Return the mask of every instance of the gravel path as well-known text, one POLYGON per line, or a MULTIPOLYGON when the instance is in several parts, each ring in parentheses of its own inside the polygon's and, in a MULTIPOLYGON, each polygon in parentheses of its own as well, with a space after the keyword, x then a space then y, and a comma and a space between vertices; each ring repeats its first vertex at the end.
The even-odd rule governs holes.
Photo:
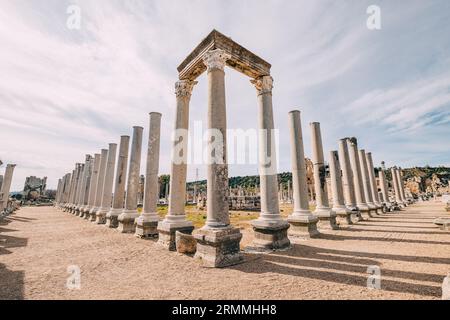
MULTIPOLYGON (((0 299, 441 299, 443 278, 450 272, 450 233, 439 230, 431 223, 435 217, 447 216, 441 203, 431 201, 414 205, 398 213, 384 214, 342 230, 323 232, 321 238, 295 243, 291 251, 262 255, 246 255, 246 263, 225 269, 206 269, 201 267, 192 258, 163 250, 152 240, 143 240, 99 226, 53 208, 23 208, 15 214, 0 222, 0 299), (70 290, 65 287, 69 275, 67 268, 72 265, 80 266, 81 274, 81 290, 70 290), (368 266, 379 266, 381 270, 381 290, 367 289, 368 266)), ((250 241, 251 233, 246 230, 244 242, 250 241)))

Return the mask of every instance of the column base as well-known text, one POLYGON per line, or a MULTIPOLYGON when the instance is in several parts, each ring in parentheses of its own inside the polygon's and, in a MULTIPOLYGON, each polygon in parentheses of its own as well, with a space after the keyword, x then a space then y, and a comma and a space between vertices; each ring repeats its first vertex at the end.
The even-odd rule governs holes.
POLYGON ((282 220, 276 221, 258 219, 251 222, 254 232, 254 238, 252 246, 247 249, 250 251, 263 252, 267 252, 277 250, 281 250, 290 248, 290 241, 287 235, 287 231, 291 225, 286 221, 282 220))
POLYGON ((74 214, 75 216, 79 216, 80 214, 80 207, 78 206, 76 206, 74 210, 74 214))
POLYGON ((308 211, 303 214, 296 214, 296 212, 289 216, 287 220, 291 227, 288 230, 288 235, 295 238, 306 239, 314 238, 319 237, 320 233, 317 228, 318 218, 314 216, 308 211))
POLYGON ((109 209, 110 208, 101 208, 96 214, 96 218, 95 223, 98 224, 106 224, 106 214, 108 213, 109 209))
POLYGON ((242 236, 239 229, 231 227, 223 228, 212 228, 204 227, 198 230, 194 233, 194 237, 197 241, 197 249, 194 258, 201 262, 202 266, 212 268, 221 268, 238 264, 243 262, 244 258, 240 250, 240 243, 242 236))
POLYGON ((151 214, 146 214, 144 213, 136 219, 136 225, 135 234, 136 236, 141 238, 154 237, 158 236, 158 232, 157 228, 159 220, 159 216, 155 213, 151 214))
POLYGON ((332 210, 336 213, 337 219, 337 223, 340 227, 341 225, 344 226, 353 225, 352 219, 351 218, 352 212, 344 206, 345 207, 333 207, 332 210))
POLYGON ((360 212, 361 216, 363 219, 364 220, 369 220, 372 216, 370 214, 370 209, 368 205, 366 204, 358 204, 357 206, 360 212))
POLYGON ((157 230, 159 234, 158 244, 162 246, 171 251, 176 251, 176 231, 187 234, 192 234, 194 227, 191 221, 183 220, 185 221, 173 222, 174 223, 164 220, 159 222, 157 226, 157 230))
POLYGON ((88 221, 93 222, 97 221, 96 220, 96 214, 99 208, 95 207, 93 208, 89 211, 89 216, 88 221))
POLYGON ((377 211, 377 207, 372 203, 368 203, 369 210, 368 215, 369 213, 369 217, 374 217, 376 215, 377 211))
POLYGON ((80 211, 79 216, 80 218, 84 218, 85 212, 85 206, 81 206, 83 207, 80 207, 80 211))
POLYGON ((329 230, 338 230, 339 228, 336 222, 336 214, 332 209, 328 208, 320 208, 313 212, 313 213, 319 220, 318 225, 319 231, 320 229, 329 230))
POLYGON ((433 221, 434 224, 438 226, 441 230, 448 231, 450 231, 450 218, 438 218, 433 221))
POLYGON ((82 218, 86 220, 88 220, 90 216, 90 212, 89 214, 91 208, 90 206, 86 206, 84 209, 83 217, 82 218))
POLYGON ((118 217, 118 226, 117 230, 121 233, 134 233, 135 231, 135 219, 139 217, 139 213, 135 210, 124 210, 118 217))
POLYGON ((123 209, 116 209, 112 208, 106 215, 106 224, 105 222, 106 227, 111 228, 117 228, 119 224, 118 219, 119 215, 122 213, 123 209))

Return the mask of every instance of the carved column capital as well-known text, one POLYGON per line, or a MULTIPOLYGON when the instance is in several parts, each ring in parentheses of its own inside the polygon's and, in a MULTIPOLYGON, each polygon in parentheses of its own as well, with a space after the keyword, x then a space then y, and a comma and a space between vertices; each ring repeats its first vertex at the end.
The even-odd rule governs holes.
POLYGON ((262 76, 256 79, 250 81, 255 87, 258 93, 258 95, 267 94, 267 93, 271 94, 272 93, 273 85, 273 78, 270 76, 262 76))
POLYGON ((208 52, 204 55, 203 60, 204 64, 206 65, 207 69, 208 72, 215 69, 221 70, 223 71, 227 60, 231 59, 231 55, 220 49, 216 49, 208 52))
POLYGON ((175 91, 176 97, 190 97, 192 93, 193 87, 198 83, 197 81, 187 80, 180 80, 175 83, 175 91))

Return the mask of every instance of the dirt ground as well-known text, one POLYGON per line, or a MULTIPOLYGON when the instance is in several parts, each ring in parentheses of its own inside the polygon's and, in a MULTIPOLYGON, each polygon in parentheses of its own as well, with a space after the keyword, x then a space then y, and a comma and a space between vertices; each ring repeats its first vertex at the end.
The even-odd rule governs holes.
MULTIPOLYGON (((290 251, 259 255, 245 255, 246 263, 224 269, 207 269, 200 267, 193 258, 164 250, 157 245, 154 240, 143 240, 92 223, 50 207, 24 208, 0 222, 0 299, 441 299, 443 278, 450 272, 450 234, 435 227, 432 222, 435 217, 448 216, 442 203, 432 201, 413 205, 400 212, 381 215, 341 230, 322 232, 321 238, 295 243, 290 251), (78 266, 81 271, 81 285, 79 290, 70 290, 65 286, 69 275, 68 266, 78 266), (367 289, 368 266, 379 266, 381 271, 381 289, 367 289)), ((242 225, 244 236, 243 243, 251 242, 251 230, 242 225)))

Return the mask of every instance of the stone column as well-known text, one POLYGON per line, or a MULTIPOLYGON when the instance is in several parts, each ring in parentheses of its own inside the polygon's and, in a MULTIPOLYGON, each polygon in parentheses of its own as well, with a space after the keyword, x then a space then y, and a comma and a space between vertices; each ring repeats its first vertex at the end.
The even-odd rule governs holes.
POLYGON ((305 238, 312 238, 318 236, 319 234, 317 227, 318 218, 313 215, 309 208, 308 194, 306 173, 306 169, 302 131, 300 111, 294 110, 289 113, 290 140, 291 144, 291 155, 292 173, 294 210, 287 220, 290 224, 289 235, 294 237, 305 238))
POLYGON ((394 190, 395 196, 395 200, 398 206, 400 207, 404 207, 401 197, 399 189, 399 184, 397 178, 396 168, 395 167, 391 168, 392 182, 392 183, 394 190))
POLYGON ((2 195, 2 198, 0 202, 0 213, 6 208, 9 200, 10 187, 11 187, 14 170, 16 166, 15 164, 8 164, 6 167, 4 176, 1 190, 0 194, 2 195))
POLYGON ((409 204, 408 199, 406 193, 406 188, 404 182, 403 175, 403 171, 401 167, 399 167, 398 172, 400 183, 400 189, 402 197, 402 199, 404 202, 407 207, 409 204))
POLYGON ((0 175, 0 192, 1 192, 3 181, 3 175, 0 175))
POLYGON ((66 202, 64 206, 64 212, 68 212, 71 204, 72 196, 74 186, 76 171, 76 167, 72 172, 68 190, 66 202))
POLYGON ((158 179, 159 165, 160 143, 161 114, 156 112, 150 113, 149 130, 147 157, 143 208, 143 212, 140 217, 136 219, 136 236, 141 237, 152 237, 158 235, 157 228, 159 217, 157 210, 157 203, 159 198, 158 193, 158 179))
POLYGON ((66 212, 68 208, 68 205, 70 201, 71 185, 72 187, 73 178, 75 170, 72 170, 72 173, 68 173, 68 176, 67 187, 65 191, 64 198, 64 203, 62 207, 63 212, 66 212))
POLYGON ((101 155, 99 154, 95 154, 94 157, 92 166, 92 170, 90 180, 89 190, 87 204, 83 209, 84 213, 83 218, 86 219, 90 219, 90 211, 95 205, 95 199, 97 188, 96 189, 97 184, 99 167, 100 167, 101 155))
POLYGON ((338 229, 336 222, 336 214, 329 206, 328 194, 326 187, 326 171, 324 161, 322 141, 320 127, 320 123, 315 122, 310 124, 312 136, 311 136, 313 170, 316 199, 316 209, 313 213, 319 218, 319 228, 328 229, 338 229))
POLYGON ((80 188, 80 182, 83 168, 83 164, 79 163, 77 163, 76 175, 74 185, 74 189, 73 191, 71 204, 69 212, 71 212, 73 215, 75 212, 77 201, 80 188))
POLYGON ((287 231, 290 226, 288 222, 282 219, 279 210, 277 168, 277 161, 272 99, 273 79, 271 76, 267 75, 251 81, 255 86, 257 91, 258 103, 259 141, 258 142, 260 186, 260 196, 261 212, 259 218, 251 222, 254 232, 254 240, 253 245, 254 249, 266 251, 271 250, 284 249, 290 247, 290 242, 287 236, 287 231))
POLYGON ((115 178, 113 204, 111 210, 107 213, 106 218, 106 226, 110 228, 118 228, 118 217, 122 212, 124 208, 125 196, 125 186, 127 179, 127 169, 130 137, 125 135, 126 136, 121 136, 118 160, 115 178))
POLYGON ((97 211, 101 208, 102 194, 104 185, 104 181, 106 168, 108 156, 108 149, 102 149, 101 152, 99 170, 98 169, 96 188, 94 204, 93 204, 91 209, 89 213, 90 214, 89 221, 94 222, 96 221, 96 215, 97 211))
POLYGON ((381 192, 383 196, 383 204, 386 209, 386 211, 390 211, 391 209, 391 203, 389 199, 389 196, 387 182, 384 170, 383 169, 379 171, 379 178, 380 182, 381 192))
POLYGON ((378 189, 375 176, 375 172, 373 163, 372 154, 371 152, 367 152, 366 155, 366 160, 369 173, 369 178, 374 205, 376 206, 376 212, 377 214, 382 213, 383 206, 381 202, 380 201, 378 194, 378 189))
POLYGON ((84 210, 87 204, 87 200, 89 192, 89 187, 92 168, 92 156, 90 155, 86 155, 86 159, 82 189, 82 193, 80 201, 79 214, 80 218, 84 218, 85 211, 84 210))
POLYGON ((350 162, 349 150, 348 149, 347 138, 339 139, 339 149, 338 154, 339 158, 339 162, 342 172, 342 181, 344 197, 344 202, 347 209, 351 211, 351 216, 353 221, 357 222, 362 220, 362 217, 356 204, 355 189, 353 179, 353 175, 350 162))
POLYGON ((344 199, 342 182, 341 171, 339 160, 338 151, 330 151, 329 158, 330 177, 331 183, 331 188, 333 203, 332 209, 336 214, 339 220, 339 225, 349 225, 353 224, 351 218, 352 211, 346 207, 344 199))
POLYGON ((369 208, 366 202, 363 187, 363 181, 362 176, 358 151, 357 142, 357 138, 347 138, 348 145, 350 158, 351 167, 353 176, 353 183, 355 192, 356 204, 357 207, 361 213, 366 215, 366 219, 369 215, 369 208))
MULTIPOLYGON (((208 52, 203 56, 203 61, 207 68, 208 86, 208 149, 207 178, 207 218, 205 226, 195 232, 194 236, 197 241, 197 249, 195 258, 201 261, 202 265, 208 267, 224 267, 242 262, 243 258, 239 244, 242 237, 240 230, 230 225, 228 195, 228 171, 227 154, 226 133, 227 129, 225 91, 225 74, 224 69, 226 61, 231 57, 223 51, 217 49, 208 52)), ((171 194, 175 193, 172 188, 171 194)))
POLYGON ((64 178, 64 183, 62 192, 61 201, 59 208, 62 210, 67 202, 67 196, 71 178, 71 174, 69 173, 67 173, 64 178))
POLYGON ((192 222, 186 219, 185 210, 186 177, 187 171, 188 133, 189 117, 189 104, 193 87, 198 82, 189 80, 181 80, 176 83, 175 88, 176 100, 177 102, 175 120, 175 126, 173 138, 171 171, 170 178, 169 204, 168 213, 163 221, 158 222, 159 241, 157 242, 170 250, 176 250, 175 241, 175 235, 176 231, 191 234, 194 228, 192 222))
POLYGON ((401 170, 400 168, 396 168, 396 171, 395 169, 398 184, 398 188, 401 201, 404 207, 405 207, 408 205, 404 192, 404 184, 401 177, 401 170))
POLYGON ((80 209, 82 200, 84 183, 85 183, 85 173, 86 165, 88 161, 87 157, 85 163, 81 165, 81 169, 79 181, 77 190, 78 189, 75 203, 74 212, 75 215, 78 216, 80 215, 80 209))
POLYGON ((366 154, 364 149, 360 149, 362 150, 359 150, 359 157, 363 183, 364 197, 365 195, 366 202, 369 208, 369 217, 373 217, 373 214, 376 214, 377 208, 375 205, 373 201, 372 194, 372 188, 369 177, 369 170, 367 166, 366 154))
POLYGON ((105 172, 103 187, 101 205, 99 209, 96 213, 96 224, 106 224, 106 215, 110 210, 112 206, 112 192, 114 176, 114 171, 116 158, 117 144, 115 143, 110 143, 109 146, 107 162, 105 172))
POLYGON ((118 231, 122 233, 135 233, 135 220, 139 215, 137 208, 137 195, 139 187, 141 154, 143 127, 134 126, 133 129, 133 134, 130 157, 129 169, 125 205, 124 209, 118 218, 119 225, 118 226, 118 231))

